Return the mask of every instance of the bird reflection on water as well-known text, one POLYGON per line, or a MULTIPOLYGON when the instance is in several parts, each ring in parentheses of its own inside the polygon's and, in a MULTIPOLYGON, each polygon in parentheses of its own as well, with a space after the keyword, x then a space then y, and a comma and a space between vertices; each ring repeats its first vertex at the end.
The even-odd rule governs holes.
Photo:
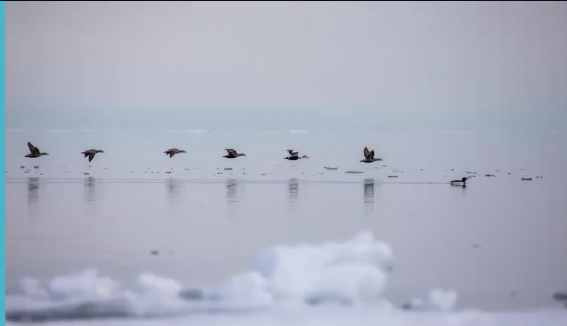
POLYGON ((228 179, 227 182, 226 186, 227 196, 227 202, 230 203, 234 203, 238 202, 237 195, 238 188, 238 184, 236 180, 232 179, 228 179))
POLYGON ((85 201, 90 202, 94 202, 96 199, 96 179, 92 177, 90 177, 85 179, 84 183, 85 189, 85 201))
POLYGON ((35 216, 37 211, 39 207, 39 195, 40 183, 40 179, 36 177, 30 177, 28 180, 28 215, 31 216, 35 216))
POLYGON ((173 178, 169 178, 165 180, 166 190, 167 196, 170 203, 170 205, 172 205, 177 202, 184 200, 185 200, 186 202, 187 198, 183 198, 183 196, 179 196, 184 186, 184 184, 183 180, 173 178))
POLYGON ((374 205, 374 197, 375 183, 374 179, 365 179, 364 182, 364 200, 366 211, 366 213, 373 213, 374 205))
POLYGON ((183 187, 183 181, 178 179, 172 178, 167 178, 166 181, 167 192, 169 196, 174 196, 180 193, 180 192, 183 187))
POLYGON ((288 184, 288 198, 291 203, 297 202, 298 198, 298 194, 299 188, 298 179, 294 178, 290 178, 288 184))
POLYGON ((374 179, 365 179, 364 182, 364 203, 367 204, 373 204, 374 202, 374 188, 375 186, 374 179))

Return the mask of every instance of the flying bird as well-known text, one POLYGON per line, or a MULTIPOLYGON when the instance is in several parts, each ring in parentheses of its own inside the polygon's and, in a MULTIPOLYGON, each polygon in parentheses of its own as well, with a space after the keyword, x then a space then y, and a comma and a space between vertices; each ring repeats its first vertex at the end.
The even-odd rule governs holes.
POLYGON ((382 159, 380 158, 374 158, 374 150, 370 151, 369 151, 366 146, 364 149, 364 153, 365 159, 359 162, 370 163, 377 161, 382 161, 382 159))
POLYGON ((173 149, 169 149, 163 153, 170 156, 170 158, 177 154, 182 153, 186 153, 186 151, 184 150, 180 150, 176 148, 171 148, 173 149))
POLYGON ((291 160, 297 160, 305 158, 309 158, 305 155, 304 155, 300 157, 298 154, 298 152, 294 152, 293 150, 288 150, 288 151, 290 155, 289 157, 285 157, 284 159, 291 160))
POLYGON ((28 142, 27 144, 30 151, 30 154, 24 156, 27 157, 32 158, 36 158, 45 155, 49 155, 49 154, 44 152, 40 152, 39 148, 34 146, 31 142, 28 142))
POLYGON ((236 150, 232 149, 224 149, 226 150, 228 154, 224 156, 223 157, 231 159, 234 158, 236 158, 240 156, 246 156, 245 154, 241 153, 237 153, 236 150))
POLYGON ((91 162, 94 158, 97 152, 98 153, 105 153, 105 151, 103 150, 90 149, 80 153, 84 154, 85 159, 87 157, 89 158, 89 162, 91 162))

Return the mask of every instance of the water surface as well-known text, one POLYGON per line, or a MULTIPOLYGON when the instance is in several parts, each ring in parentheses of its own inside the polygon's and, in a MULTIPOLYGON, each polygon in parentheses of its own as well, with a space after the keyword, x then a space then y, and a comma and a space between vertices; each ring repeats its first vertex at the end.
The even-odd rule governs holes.
POLYGON ((567 145, 565 135, 554 133, 365 133, 213 132, 208 133, 157 131, 123 132, 37 132, 7 132, 6 288, 8 296, 21 293, 21 279, 29 277, 45 280, 90 268, 125 284, 133 284, 140 274, 150 273, 175 280, 187 287, 211 287, 250 269, 259 251, 274 245, 318 244, 328 241, 346 241, 364 229, 391 247, 394 257, 384 297, 397 306, 414 297, 424 297, 434 288, 458 292, 457 309, 477 308, 489 311, 517 311, 561 306, 551 298, 554 292, 567 289, 567 245, 566 158, 560 149, 567 145), (28 140, 51 155, 35 159, 25 158, 28 140), (360 163, 365 145, 385 160, 370 164, 360 163), (79 153, 92 147, 106 150, 90 163, 79 153), (233 148, 248 155, 231 161, 223 158, 225 148, 233 148), (311 158, 294 162, 283 159, 291 148, 311 158), (472 175, 467 188, 449 186, 448 181, 472 175), (170 158, 162 152, 174 146, 188 151, 170 158), (522 181, 521 177, 532 177, 532 181, 522 181), (351 175, 345 171, 364 172, 351 175), (326 171, 325 166, 339 169, 326 171))

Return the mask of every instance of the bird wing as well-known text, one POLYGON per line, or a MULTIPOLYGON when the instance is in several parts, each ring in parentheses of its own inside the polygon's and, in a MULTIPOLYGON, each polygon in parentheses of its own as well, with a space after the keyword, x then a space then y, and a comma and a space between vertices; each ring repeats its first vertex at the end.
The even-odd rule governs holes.
POLYGON ((225 149, 228 153, 230 155, 235 155, 238 153, 233 149, 225 149))
POLYGON ((364 154, 365 158, 368 158, 370 152, 369 151, 366 146, 364 149, 364 154))
POLYGON ((286 150, 288 151, 290 155, 293 155, 293 151, 291 148, 290 150, 286 150))
POLYGON ((89 158, 89 162, 91 162, 95 155, 95 153, 90 153, 88 154, 89 158))
POLYGON ((32 144, 30 143, 32 142, 28 142, 27 144, 29 149, 32 155, 33 154, 39 154, 39 149, 32 144))
POLYGON ((174 156, 172 155, 175 155, 175 152, 170 152, 169 154, 170 158, 174 156))
POLYGON ((374 158, 374 150, 373 150, 369 152, 369 158, 372 159, 374 158))

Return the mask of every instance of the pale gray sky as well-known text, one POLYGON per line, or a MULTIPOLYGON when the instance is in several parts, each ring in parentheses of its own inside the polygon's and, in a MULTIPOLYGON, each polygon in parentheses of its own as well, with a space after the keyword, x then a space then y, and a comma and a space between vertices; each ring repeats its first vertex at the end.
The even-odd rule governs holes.
POLYGON ((430 124, 450 124, 462 116, 482 123, 487 120, 537 122, 543 127, 557 128, 567 126, 567 3, 563 2, 428 2, 256 3, 204 2, 8 2, 6 6, 6 121, 8 127, 25 127, 26 123, 48 127, 63 119, 78 127, 96 120, 97 126, 129 120, 130 113, 138 112, 140 124, 151 124, 158 116, 163 120, 190 119, 196 128, 209 126, 199 125, 199 117, 211 124, 222 113, 240 114, 244 121, 261 112, 252 122, 259 125, 277 117, 291 121, 305 119, 315 124, 334 119, 337 126, 345 125, 356 128, 358 119, 390 119, 394 123, 430 120, 430 124), (330 118, 323 115, 328 111, 336 111, 330 118))

